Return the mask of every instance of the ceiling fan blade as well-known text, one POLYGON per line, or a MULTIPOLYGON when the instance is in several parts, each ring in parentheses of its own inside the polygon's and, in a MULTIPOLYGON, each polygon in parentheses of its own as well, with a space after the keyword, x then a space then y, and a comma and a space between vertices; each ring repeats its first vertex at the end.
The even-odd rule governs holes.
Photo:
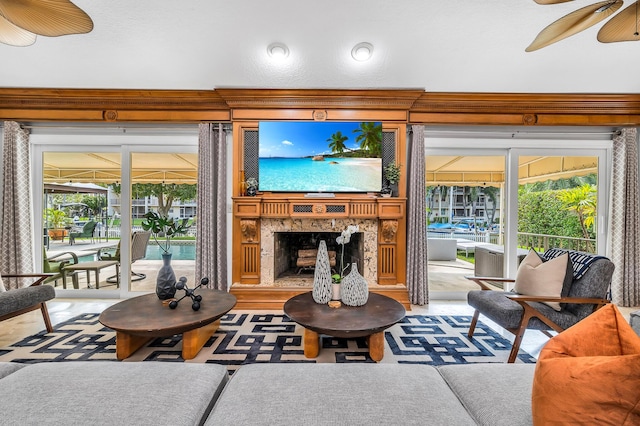
POLYGON ((531 52, 550 45, 586 29, 600 22, 615 13, 623 4, 623 0, 616 0, 612 1, 603 1, 577 10, 565 16, 554 22, 541 31, 531 44, 524 50, 527 52, 531 52))
POLYGON ((19 27, 39 35, 48 36, 58 36, 71 34, 88 33, 93 29, 93 22, 87 14, 68 0, 0 0, 0 13, 10 22, 19 27))
POLYGON ((574 0, 534 0, 537 4, 546 5, 552 4, 556 4, 572 1, 574 0))
POLYGON ((18 47, 24 47, 32 45, 36 39, 36 35, 12 24, 0 15, 0 43, 18 47))
POLYGON ((640 0, 639 0, 623 10, 606 23, 600 30, 597 37, 598 41, 605 43, 627 41, 636 41, 640 40, 640 36, 638 33, 640 26, 640 0))

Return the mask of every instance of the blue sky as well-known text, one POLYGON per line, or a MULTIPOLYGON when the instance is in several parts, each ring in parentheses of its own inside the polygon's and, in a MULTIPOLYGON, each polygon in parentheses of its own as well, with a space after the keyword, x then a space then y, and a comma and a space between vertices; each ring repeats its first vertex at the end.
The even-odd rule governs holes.
POLYGON ((313 155, 330 153, 327 140, 338 131, 349 138, 344 144, 350 149, 357 148, 359 144, 355 140, 359 134, 352 131, 360 126, 360 122, 275 122, 259 122, 259 157, 303 157, 313 155))

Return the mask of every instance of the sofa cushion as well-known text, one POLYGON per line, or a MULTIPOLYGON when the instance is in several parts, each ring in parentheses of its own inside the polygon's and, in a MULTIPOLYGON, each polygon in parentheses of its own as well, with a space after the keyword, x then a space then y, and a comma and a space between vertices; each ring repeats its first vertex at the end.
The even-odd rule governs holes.
POLYGON ((609 304, 575 325, 554 337, 543 348, 537 361, 532 390, 532 412, 535 423, 544 424, 554 423, 561 419, 566 424, 598 424, 635 425, 640 424, 640 346, 640 340, 614 305, 609 304))
POLYGON ((22 368, 28 366, 25 364, 23 364, 11 362, 0 362, 0 379, 1 379, 16 371, 17 371, 22 368))
POLYGON ((469 413, 479 425, 496 426, 503 425, 507 426, 528 425, 532 424, 531 405, 531 388, 536 364, 466 364, 439 366, 437 369, 469 413))
MULTIPOLYGON (((567 253, 552 259, 545 261, 533 250, 530 250, 519 266, 516 275, 514 291, 519 294, 533 296, 545 296, 558 297, 569 294, 569 287, 573 277, 569 257, 567 253)), ((560 303, 554 302, 543 302, 558 311, 561 309, 560 303)))
POLYGON ((380 364, 259 364, 243 365, 233 376, 224 390, 207 421, 206 425, 291 425, 332 424, 355 425, 391 424, 414 425, 461 425, 474 424, 472 419, 434 367, 423 365, 380 364))
POLYGON ((155 362, 74 361, 63 363, 43 363, 30 365, 15 372, 0 380, 0 410, 3 424, 20 425, 64 424, 73 425, 101 424, 122 425, 197 425, 203 422, 228 379, 228 372, 224 366, 212 364, 198 364, 155 362))

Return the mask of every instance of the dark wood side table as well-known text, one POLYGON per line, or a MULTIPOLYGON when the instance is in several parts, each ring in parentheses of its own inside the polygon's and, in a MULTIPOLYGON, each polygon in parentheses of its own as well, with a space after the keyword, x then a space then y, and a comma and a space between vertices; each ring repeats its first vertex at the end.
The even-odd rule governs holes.
POLYGON ((284 312, 290 319, 304 327, 303 345, 305 357, 314 358, 318 356, 319 350, 319 334, 342 338, 349 338, 368 337, 369 353, 374 362, 382 360, 384 353, 384 330, 403 319, 406 313, 403 305, 391 298, 371 292, 366 304, 359 307, 351 307, 343 304, 338 308, 332 308, 325 304, 319 304, 314 301, 310 291, 293 297, 284 304, 284 312))
POLYGON ((194 358, 207 341, 217 329, 220 323, 219 319, 233 308, 236 303, 236 297, 224 291, 205 289, 196 291, 202 298, 200 310, 194 311, 191 306, 191 299, 186 298, 181 301, 176 309, 170 309, 168 305, 159 300, 155 293, 143 295, 122 301, 108 308, 100 315, 99 320, 102 324, 116 331, 116 355, 119 360, 127 358, 153 338, 171 336, 177 334, 182 334, 183 340, 182 356, 184 360, 194 358))

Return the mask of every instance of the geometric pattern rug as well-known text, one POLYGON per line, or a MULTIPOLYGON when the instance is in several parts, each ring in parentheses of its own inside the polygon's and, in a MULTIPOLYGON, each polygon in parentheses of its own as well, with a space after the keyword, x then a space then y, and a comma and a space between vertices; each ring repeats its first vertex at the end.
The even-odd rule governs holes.
MULTIPOLYGON (((321 335, 320 352, 318 358, 310 359, 304 357, 302 340, 303 328, 281 313, 257 313, 253 311, 231 311, 222 317, 220 327, 194 359, 186 361, 181 358, 182 341, 180 335, 154 339, 125 361, 151 361, 216 363, 226 365, 231 375, 240 365, 254 363, 344 363, 357 362, 372 363, 365 338, 345 339, 321 335)), ((505 363, 512 347, 510 342, 479 320, 472 340, 466 337, 472 316, 462 315, 407 315, 403 320, 386 330, 383 363, 403 363, 436 365, 474 363, 505 363)), ((44 330, 6 347, 0 348, 0 361, 11 361, 23 363, 58 362, 81 360, 115 360, 115 332, 98 322, 99 314, 89 313, 77 316, 55 326, 53 332, 49 333, 44 330)), ((526 363, 535 363, 537 359, 520 350, 517 362, 526 363)))

